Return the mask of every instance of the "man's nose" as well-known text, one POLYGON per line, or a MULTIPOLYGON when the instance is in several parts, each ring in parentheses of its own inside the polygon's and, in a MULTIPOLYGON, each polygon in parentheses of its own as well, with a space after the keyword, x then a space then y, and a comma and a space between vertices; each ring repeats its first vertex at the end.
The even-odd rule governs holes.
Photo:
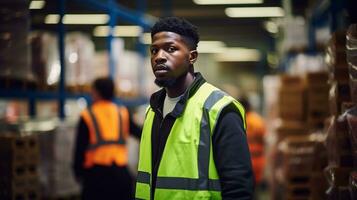
POLYGON ((162 63, 166 61, 165 52, 163 50, 159 50, 156 55, 155 58, 155 63, 160 64, 158 63, 162 63))

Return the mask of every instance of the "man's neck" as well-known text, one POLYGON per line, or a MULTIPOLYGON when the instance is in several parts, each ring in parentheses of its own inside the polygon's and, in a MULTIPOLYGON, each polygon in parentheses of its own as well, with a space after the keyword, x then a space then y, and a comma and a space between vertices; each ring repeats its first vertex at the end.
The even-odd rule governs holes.
POLYGON ((179 96, 182 95, 193 82, 195 78, 193 73, 189 73, 185 76, 182 76, 184 77, 178 79, 176 84, 174 86, 170 87, 166 87, 165 89, 167 94, 170 98, 174 98, 179 96))

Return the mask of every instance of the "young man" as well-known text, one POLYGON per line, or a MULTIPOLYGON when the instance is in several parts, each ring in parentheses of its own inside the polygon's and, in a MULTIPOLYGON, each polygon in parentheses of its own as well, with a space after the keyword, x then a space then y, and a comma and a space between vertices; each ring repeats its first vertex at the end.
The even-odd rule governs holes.
POLYGON ((132 179, 127 168, 128 157, 127 153, 126 140, 130 131, 136 137, 140 138, 140 128, 136 126, 130 120, 128 110, 122 106, 119 107, 112 102, 115 90, 113 81, 109 78, 99 78, 94 81, 92 89, 92 96, 93 104, 87 109, 82 112, 78 127, 74 160, 74 173, 77 179, 82 185, 82 199, 87 200, 117 199, 124 200, 132 199, 132 179))
POLYGON ((197 46, 199 39, 196 27, 183 19, 172 17, 159 20, 152 28, 151 62, 153 72, 156 78, 155 83, 163 88, 151 96, 150 103, 145 120, 141 139, 136 194, 137 199, 222 199, 251 199, 253 192, 253 177, 249 152, 245 132, 245 117, 244 110, 240 103, 205 81, 200 73, 194 73, 193 65, 198 57, 197 46))

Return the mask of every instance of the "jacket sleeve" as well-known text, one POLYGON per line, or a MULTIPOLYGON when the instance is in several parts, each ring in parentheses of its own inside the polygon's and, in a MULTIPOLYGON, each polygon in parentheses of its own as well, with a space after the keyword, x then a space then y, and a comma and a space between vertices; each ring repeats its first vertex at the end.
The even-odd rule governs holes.
POLYGON ((133 120, 132 114, 131 116, 129 113, 129 121, 130 125, 129 130, 130 128, 130 134, 136 138, 140 140, 141 138, 142 131, 142 127, 136 124, 133 120))
POLYGON ((222 198, 225 200, 237 199, 244 200, 252 199, 254 191, 254 180, 251 162, 249 149, 243 123, 242 117, 235 110, 232 106, 228 106, 222 111, 217 123, 212 140, 214 161, 220 178, 222 193, 222 198))
POLYGON ((76 139, 75 144, 74 157, 73 168, 74 174, 77 180, 79 181, 83 178, 84 172, 83 164, 84 162, 84 155, 86 150, 89 143, 89 131, 87 126, 83 118, 81 117, 77 127, 76 139))

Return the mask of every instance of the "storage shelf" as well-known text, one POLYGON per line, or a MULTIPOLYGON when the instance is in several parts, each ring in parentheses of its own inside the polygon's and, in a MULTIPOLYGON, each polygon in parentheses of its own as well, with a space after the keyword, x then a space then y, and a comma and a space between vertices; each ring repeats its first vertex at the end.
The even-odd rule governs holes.
MULTIPOLYGON (((57 0, 58 4, 58 14, 60 14, 60 20, 58 24, 59 53, 61 68, 60 79, 57 91, 42 91, 30 90, 4 89, 0 89, 0 98, 9 99, 21 99, 29 101, 29 112, 31 116, 35 116, 35 104, 37 100, 57 100, 59 104, 59 112, 58 114, 61 119, 65 118, 64 107, 66 99, 72 99, 85 98, 89 104, 91 100, 90 94, 86 93, 76 94, 69 93, 65 88, 65 75, 64 48, 64 44, 65 26, 62 22, 63 17, 66 13, 65 4, 71 2, 66 0, 57 0)), ((109 25, 114 27, 117 18, 141 26, 144 30, 150 28, 157 19, 154 17, 143 14, 144 10, 140 9, 137 11, 131 10, 124 7, 112 0, 74 0, 83 6, 89 9, 106 13, 110 16, 109 25)), ((113 101, 118 104, 130 107, 143 105, 148 103, 148 99, 142 97, 132 99, 125 99, 117 98, 113 101)), ((109 70, 111 75, 114 74, 114 66, 112 62, 110 62, 109 70)), ((111 61, 113 56, 110 45, 108 45, 109 59, 111 61)), ((110 44, 113 36, 109 34, 108 39, 108 43, 110 44)), ((138 52, 146 52, 142 49, 139 49, 138 52)))

